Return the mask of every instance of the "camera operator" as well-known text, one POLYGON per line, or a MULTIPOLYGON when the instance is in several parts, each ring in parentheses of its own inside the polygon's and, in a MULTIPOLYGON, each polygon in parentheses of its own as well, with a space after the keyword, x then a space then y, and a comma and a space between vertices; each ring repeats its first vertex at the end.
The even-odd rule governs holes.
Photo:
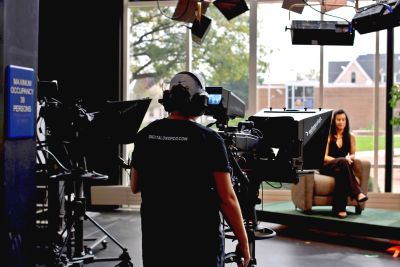
POLYGON ((134 193, 141 192, 142 253, 144 266, 195 266, 220 267, 224 266, 224 233, 222 227, 220 211, 228 222, 238 240, 237 251, 245 259, 238 266, 247 266, 250 261, 250 254, 248 240, 239 203, 231 182, 229 161, 223 139, 215 131, 196 122, 197 118, 203 114, 207 105, 207 96, 204 79, 201 75, 193 72, 180 72, 172 78, 169 90, 164 91, 163 98, 159 101, 169 113, 168 117, 153 122, 138 133, 134 143, 135 147, 132 155, 131 188, 134 193))

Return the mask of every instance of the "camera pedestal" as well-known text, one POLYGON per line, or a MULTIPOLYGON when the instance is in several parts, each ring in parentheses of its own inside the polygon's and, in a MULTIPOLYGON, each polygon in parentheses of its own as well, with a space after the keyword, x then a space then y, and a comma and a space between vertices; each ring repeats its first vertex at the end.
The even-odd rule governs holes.
MULTIPOLYGON (((264 227, 260 227, 256 224, 252 222, 245 222, 245 226, 248 238, 251 259, 249 267, 257 267, 257 261, 255 255, 255 247, 256 249, 255 242, 256 240, 260 240, 272 238, 276 236, 276 232, 269 228, 264 227)), ((232 262, 240 263, 241 259, 241 255, 236 252, 230 252, 225 255, 225 263, 234 263, 232 262)), ((229 229, 225 229, 225 238, 235 240, 236 238, 234 234, 232 233, 232 229, 228 228, 229 229)))

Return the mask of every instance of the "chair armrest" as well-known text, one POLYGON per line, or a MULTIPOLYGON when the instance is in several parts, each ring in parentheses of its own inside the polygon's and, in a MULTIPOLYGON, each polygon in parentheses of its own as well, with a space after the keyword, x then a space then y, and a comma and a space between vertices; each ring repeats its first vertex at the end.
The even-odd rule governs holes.
POLYGON ((353 169, 356 176, 357 177, 360 179, 360 185, 362 192, 366 194, 368 191, 368 186, 370 175, 371 164, 369 161, 360 159, 355 159, 353 163, 353 169))
POLYGON ((297 184, 293 184, 291 187, 291 194, 292 200, 296 207, 301 209, 305 211, 311 210, 313 204, 314 186, 314 174, 304 174, 306 175, 302 175, 299 177, 299 181, 297 184))

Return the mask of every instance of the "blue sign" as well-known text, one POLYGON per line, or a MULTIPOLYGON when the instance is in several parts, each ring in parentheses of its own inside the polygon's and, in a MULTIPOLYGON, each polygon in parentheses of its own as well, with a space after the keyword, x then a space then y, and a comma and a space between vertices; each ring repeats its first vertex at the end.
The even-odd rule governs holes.
POLYGON ((18 138, 29 138, 34 137, 36 113, 35 114, 36 101, 35 97, 36 83, 35 73, 33 69, 19 66, 10 65, 6 67, 7 82, 6 80, 7 114, 7 137, 11 139, 18 138))

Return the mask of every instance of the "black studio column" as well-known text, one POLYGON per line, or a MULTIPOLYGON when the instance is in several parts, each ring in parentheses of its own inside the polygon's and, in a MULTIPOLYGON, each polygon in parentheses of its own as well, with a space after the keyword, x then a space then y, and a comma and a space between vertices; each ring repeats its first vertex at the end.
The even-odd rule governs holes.
POLYGON ((1 231, 0 266, 15 267, 33 266, 36 192, 35 169, 36 143, 35 139, 36 97, 36 84, 38 53, 38 22, 39 0, 2 0, 0 6, 1 23, 0 54, 0 96, 0 122, 1 126, 0 137, 0 178, 1 182, 0 191, 1 203, 0 207, 1 211, 0 226, 1 231))
MULTIPOLYGON (((117 101, 122 100, 122 38, 123 0, 101 1, 88 0, 82 1, 66 1, 40 0, 38 78, 43 81, 57 80, 59 100, 65 105, 70 106, 80 101, 83 107, 89 112, 97 112, 108 101, 117 101)), ((120 151, 120 146, 116 144, 109 144, 97 141, 105 133, 95 132, 82 150, 86 158, 88 170, 109 176, 107 180, 101 181, 85 179, 85 194, 89 209, 91 205, 90 200, 90 186, 95 185, 116 185, 121 183, 121 171, 119 165, 118 158, 120 151)))

